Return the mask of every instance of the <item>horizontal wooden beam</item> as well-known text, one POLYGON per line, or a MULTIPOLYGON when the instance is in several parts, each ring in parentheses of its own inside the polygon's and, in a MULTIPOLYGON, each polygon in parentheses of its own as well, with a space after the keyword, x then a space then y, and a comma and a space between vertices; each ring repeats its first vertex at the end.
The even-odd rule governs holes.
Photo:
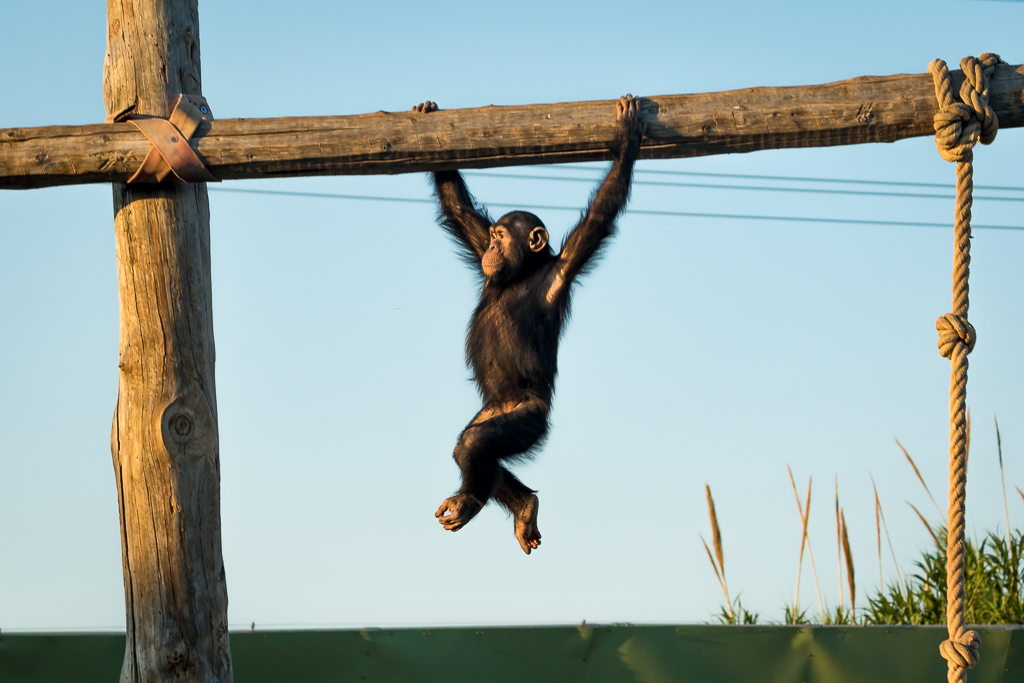
MULTIPOLYGON (((614 101, 581 102, 448 110, 429 114, 380 112, 366 115, 218 120, 203 126, 191 139, 192 146, 218 179, 336 175, 389 174, 437 170, 605 160, 614 134, 614 101)), ((640 156, 647 159, 882 142, 933 134, 932 118, 937 108, 930 74, 858 78, 816 86, 767 87, 701 94, 644 97, 642 114, 649 125, 640 156)), ((151 145, 131 123, 0 129, 0 188, 15 189, 84 183, 124 182, 135 172, 151 145)), ((990 101, 1003 129, 1024 126, 1024 66, 1000 66, 992 77, 990 101)), ((958 90, 964 74, 953 71, 954 90, 958 90)))

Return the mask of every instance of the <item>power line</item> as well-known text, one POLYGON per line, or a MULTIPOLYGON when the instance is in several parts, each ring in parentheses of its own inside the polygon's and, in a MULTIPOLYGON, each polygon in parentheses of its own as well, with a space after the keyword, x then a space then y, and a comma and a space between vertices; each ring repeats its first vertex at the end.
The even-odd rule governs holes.
MULTIPOLYGON (((934 183, 882 180, 826 178, 786 176, 739 174, 666 170, 640 169, 636 168, 634 174, 704 177, 764 180, 786 182, 798 182, 850 184, 919 187, 926 187, 948 189, 955 188, 955 184, 945 183, 934 183)), ((550 164, 546 167, 571 170, 604 171, 601 167, 586 166, 581 164, 550 164)), ((980 185, 975 185, 974 188, 986 190, 1024 192, 1024 187, 980 185)))
MULTIPOLYGON (((920 198, 954 200, 956 195, 943 195, 927 193, 887 192, 874 191, 760 186, 654 181, 634 180, 633 185, 717 189, 807 193, 906 198, 920 198)), ((462 174, 469 176, 493 178, 581 182, 592 183, 596 179, 578 177, 522 174, 492 173, 466 171, 462 174)), ((1024 202, 1024 197, 1011 197, 975 196, 975 200, 1024 202)))
MULTIPOLYGON (((950 223, 831 218, 735 214, 626 209, 628 214, 675 217, 725 219, 812 223, 913 227, 952 228, 950 223)), ((434 204, 435 199, 419 198, 411 198, 325 193, 209 187, 210 192, 249 194, 296 197, 405 203, 434 204)), ((506 204, 508 203, 487 202, 486 206, 505 208, 580 212, 580 208, 550 205, 506 204)), ((982 229, 1024 231, 1024 226, 990 225, 972 224, 973 228, 982 229)))

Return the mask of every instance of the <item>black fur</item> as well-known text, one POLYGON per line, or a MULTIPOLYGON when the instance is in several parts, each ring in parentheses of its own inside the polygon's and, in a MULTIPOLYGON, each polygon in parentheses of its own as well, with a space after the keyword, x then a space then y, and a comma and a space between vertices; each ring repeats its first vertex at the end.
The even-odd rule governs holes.
POLYGON ((461 258, 482 277, 481 297, 469 326, 465 354, 484 403, 482 412, 500 411, 499 415, 478 421, 480 414, 461 433, 453 455, 461 470, 462 484, 459 493, 472 495, 483 505, 492 497, 508 510, 517 511, 533 492, 501 465, 531 456, 542 444, 547 435, 557 367, 558 343, 570 310, 572 284, 595 265, 608 238, 615 233, 615 221, 627 202, 634 164, 643 130, 639 124, 629 128, 621 125, 616 159, 577 225, 567 236, 558 255, 548 246, 536 253, 527 249, 525 235, 544 224, 535 215, 525 212, 510 212, 494 223, 468 192, 461 174, 455 171, 433 173, 433 183, 440 206, 440 223, 458 245, 461 258), (519 269, 499 282, 485 277, 480 262, 491 244, 490 229, 501 225, 519 237, 518 248, 526 252, 519 269))

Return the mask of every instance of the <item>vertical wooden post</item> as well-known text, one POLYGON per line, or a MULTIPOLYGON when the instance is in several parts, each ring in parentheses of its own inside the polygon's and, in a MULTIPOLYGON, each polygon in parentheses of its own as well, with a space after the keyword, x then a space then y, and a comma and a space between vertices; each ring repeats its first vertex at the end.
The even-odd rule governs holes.
MULTIPOLYGON (((219 447, 215 385, 209 241, 209 211, 206 185, 177 183, 158 186, 113 185, 120 312, 120 385, 110 441, 119 498, 126 607, 127 644, 121 682, 228 682, 233 679, 227 625, 227 596, 221 546, 219 496, 219 447)), ((103 95, 108 113, 120 112, 134 104, 138 114, 168 116, 179 94, 201 94, 198 0, 108 0, 108 35, 103 95)))

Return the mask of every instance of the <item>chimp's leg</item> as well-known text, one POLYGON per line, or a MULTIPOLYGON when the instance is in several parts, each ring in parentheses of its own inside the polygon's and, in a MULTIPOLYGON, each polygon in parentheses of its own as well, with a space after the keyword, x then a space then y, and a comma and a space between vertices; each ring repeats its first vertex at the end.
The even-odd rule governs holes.
POLYGON ((517 535, 525 549, 539 545, 539 534, 536 530, 536 495, 502 466, 501 461, 527 457, 530 450, 541 442, 548 432, 548 403, 536 398, 531 399, 508 406, 489 406, 484 408, 461 434, 453 455, 461 471, 462 485, 456 495, 445 500, 435 514, 445 529, 456 531, 464 526, 478 513, 490 498, 494 497, 516 517, 517 535))
POLYGON ((537 517, 539 506, 539 500, 535 492, 526 486, 504 467, 499 467, 499 484, 493 496, 498 503, 514 516, 514 532, 518 542, 526 554, 530 554, 532 549, 536 549, 541 543, 541 535, 538 528, 537 517))

